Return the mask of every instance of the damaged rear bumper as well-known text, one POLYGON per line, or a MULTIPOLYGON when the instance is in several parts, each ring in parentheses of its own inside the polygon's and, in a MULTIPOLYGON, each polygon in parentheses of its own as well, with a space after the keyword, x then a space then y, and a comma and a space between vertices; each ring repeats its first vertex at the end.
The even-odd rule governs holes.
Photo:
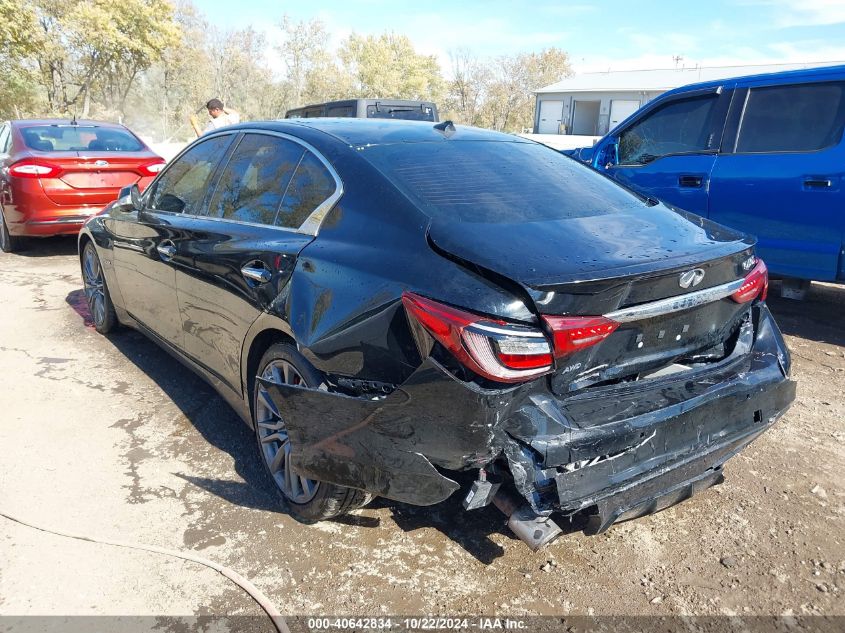
POLYGON ((795 398, 795 383, 788 378, 789 359, 785 344, 766 306, 755 307, 753 328, 749 325, 746 346, 732 357, 706 370, 612 387, 590 388, 564 398, 551 392, 546 379, 494 392, 458 380, 428 357, 411 378, 386 397, 375 400, 267 383, 268 391, 285 418, 293 448, 292 466, 310 478, 362 489, 388 498, 420 506, 441 502, 460 487, 442 472, 506 464, 516 489, 537 514, 591 512, 588 531, 600 532, 616 521, 663 508, 721 480, 721 466, 773 424, 795 398))

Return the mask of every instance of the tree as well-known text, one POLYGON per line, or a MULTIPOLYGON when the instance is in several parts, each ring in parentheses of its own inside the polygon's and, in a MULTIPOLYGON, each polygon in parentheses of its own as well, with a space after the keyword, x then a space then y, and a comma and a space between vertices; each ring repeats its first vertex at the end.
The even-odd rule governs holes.
POLYGON ((178 39, 177 27, 173 19, 173 6, 166 0, 122 0, 118 3, 107 0, 29 0, 39 27, 32 37, 38 52, 32 54, 39 71, 40 81, 46 92, 49 109, 56 113, 66 113, 81 106, 86 113, 92 92, 96 87, 106 106, 122 111, 128 94, 136 78, 161 56, 164 50, 178 39))
POLYGON ((38 25, 35 12, 30 6, 21 4, 14 0, 0 0, 0 78, 0 118, 20 118, 39 110, 40 100, 37 91, 37 79, 34 73, 34 67, 28 60, 38 51, 38 25))
POLYGON ((477 126, 481 124, 481 111, 492 76, 488 65, 484 64, 467 49, 460 49, 450 53, 452 77, 447 86, 448 91, 442 109, 445 116, 456 122, 477 126))
POLYGON ((537 53, 525 53, 513 56, 498 57, 492 64, 491 69, 493 77, 488 86, 485 102, 482 108, 481 121, 487 127, 502 131, 517 132, 533 128, 534 100, 533 91, 540 87, 553 83, 571 74, 568 56, 564 51, 556 48, 549 48, 537 53))
POLYGON ((339 56, 347 73, 352 79, 351 86, 352 96, 364 98, 388 98, 436 100, 443 94, 444 84, 436 57, 423 55, 416 52, 407 36, 388 33, 377 36, 361 36, 353 33, 341 44, 339 56))

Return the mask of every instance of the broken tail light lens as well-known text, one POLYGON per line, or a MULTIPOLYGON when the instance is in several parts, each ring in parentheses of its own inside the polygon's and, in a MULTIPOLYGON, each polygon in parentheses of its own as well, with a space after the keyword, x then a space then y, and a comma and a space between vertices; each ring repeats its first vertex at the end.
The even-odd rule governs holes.
POLYGON ((401 297, 408 315, 418 322, 465 366, 480 376, 496 382, 519 382, 550 372, 553 367, 553 354, 547 338, 539 329, 505 322, 477 315, 407 292, 401 297))
POLYGON ((730 296, 736 303, 746 303, 759 297, 762 302, 767 298, 768 284, 768 270, 763 260, 758 258, 755 266, 745 278, 744 282, 740 288, 730 296))
POLYGON ((61 168, 53 164, 43 161, 31 159, 24 159, 12 165, 9 169, 9 174, 16 177, 23 178, 56 178, 61 172, 61 168))
POLYGON ((165 161, 161 159, 157 159, 148 163, 143 164, 139 166, 138 170, 143 176, 148 177, 154 177, 163 169, 165 165, 165 161))
POLYGON ((569 317, 559 316, 543 316, 553 335, 554 351, 556 359, 592 346, 602 341, 611 335, 618 328, 619 323, 602 316, 569 317))

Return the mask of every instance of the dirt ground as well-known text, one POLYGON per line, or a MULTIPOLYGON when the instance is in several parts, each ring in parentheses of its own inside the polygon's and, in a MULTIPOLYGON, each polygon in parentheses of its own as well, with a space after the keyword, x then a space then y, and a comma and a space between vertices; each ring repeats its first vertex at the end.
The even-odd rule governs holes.
MULTIPOLYGON (((206 384, 135 331, 123 330, 107 339, 93 331, 83 300, 73 239, 36 242, 27 253, 0 256, 0 511, 59 530, 195 552, 230 567, 252 580, 286 614, 378 615, 383 614, 495 614, 760 615, 845 614, 845 287, 814 283, 806 302, 769 300, 793 353, 793 373, 799 382, 797 402, 774 428, 726 466, 726 483, 662 513, 619 525, 597 538, 573 530, 539 553, 532 553, 509 533, 496 509, 463 513, 458 496, 432 509, 378 501, 346 518, 313 526, 299 525, 281 510, 260 466, 251 432, 206 384)), ((261 614, 254 602, 220 574, 195 564, 152 554, 60 538, 0 518, 0 614, 126 615, 261 614)))

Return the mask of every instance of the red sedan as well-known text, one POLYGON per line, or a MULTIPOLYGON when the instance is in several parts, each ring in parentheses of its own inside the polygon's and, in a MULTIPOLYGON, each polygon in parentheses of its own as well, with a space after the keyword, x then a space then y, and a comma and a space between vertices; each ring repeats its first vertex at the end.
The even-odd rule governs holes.
POLYGON ((120 188, 135 183, 142 189, 152 181, 165 162, 123 125, 104 122, 49 119, 11 121, 0 126, 0 248, 5 252, 12 252, 20 246, 20 238, 76 234, 86 220, 116 198, 120 188))

